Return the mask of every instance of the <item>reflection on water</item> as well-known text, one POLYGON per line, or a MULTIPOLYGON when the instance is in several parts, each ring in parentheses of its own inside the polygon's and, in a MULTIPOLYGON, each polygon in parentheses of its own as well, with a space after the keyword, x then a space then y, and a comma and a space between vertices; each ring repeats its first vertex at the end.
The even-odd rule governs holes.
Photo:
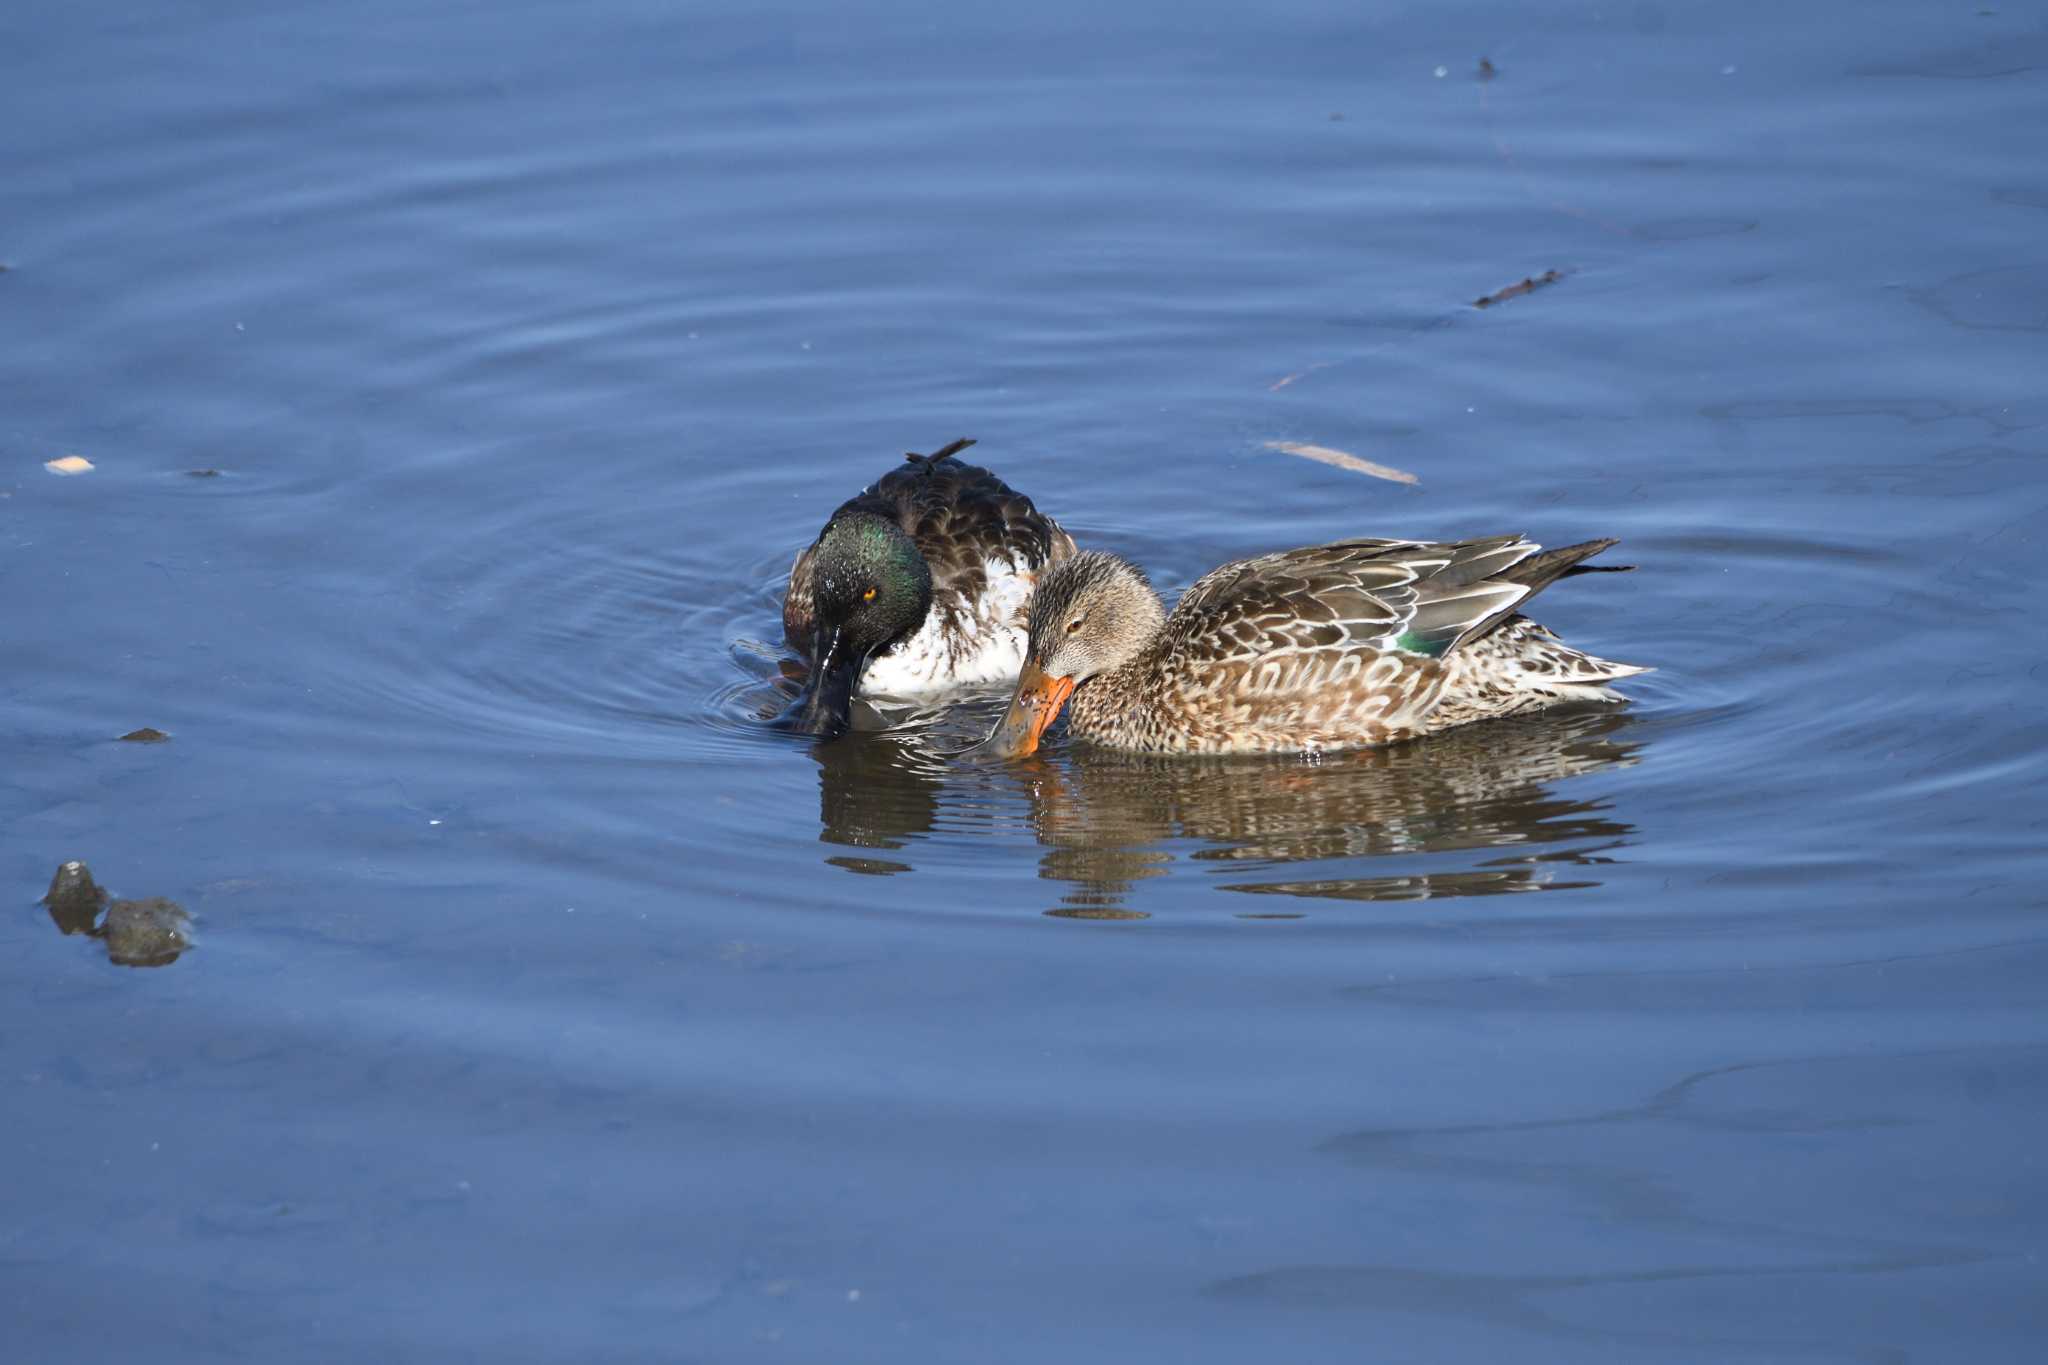
MULTIPOLYGON (((919 731, 854 734, 815 746, 819 764, 821 841, 860 849, 897 850, 933 830, 945 777, 945 760, 919 731)), ((887 874, 914 870, 906 861, 855 856, 836 856, 827 860, 851 871, 870 874, 887 874)))
MULTIPOLYGON (((1127 903, 1138 883, 1165 875, 1182 860, 1217 877, 1218 890, 1342 901, 1406 901, 1594 886, 1596 870, 1634 831, 1601 797, 1576 795, 1562 784, 1585 774, 1635 763, 1642 743, 1621 738, 1630 723, 1627 711, 1602 707, 1489 722, 1418 742, 1306 760, 1272 756, 1204 757, 1133 755, 1078 744, 1029 762, 994 767, 954 762, 930 731, 904 730, 818 746, 822 841, 862 849, 902 850, 943 826, 981 832, 1012 816, 1043 847, 1038 876, 1065 885, 1054 917, 1123 919, 1146 917, 1127 903), (1442 868, 1444 856, 1501 848, 1516 852, 1442 868), (1357 861, 1403 860, 1399 869, 1380 871, 1357 861)), ((911 871, 913 860, 834 856, 837 865, 865 874, 911 871)), ((1293 917, 1300 911, 1240 912, 1247 917, 1293 917)))

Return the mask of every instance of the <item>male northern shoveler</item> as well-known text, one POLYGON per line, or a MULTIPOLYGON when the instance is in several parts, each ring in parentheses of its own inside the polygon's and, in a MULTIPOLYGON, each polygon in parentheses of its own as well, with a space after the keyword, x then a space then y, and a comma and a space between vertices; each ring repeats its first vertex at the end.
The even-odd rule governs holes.
POLYGON ((1599 659, 1572 648, 1517 610, 1557 578, 1597 569, 1580 563, 1617 542, 1605 538, 1546 552, 1518 535, 1447 543, 1361 538, 1243 560, 1218 568, 1190 587, 1169 616, 1139 568, 1114 555, 1091 551, 1070 558, 1044 574, 1030 608, 1028 649, 1015 700, 987 744, 999 755, 1029 754, 1068 700, 1072 733, 1107 746, 1141 751, 1226 753, 1359 748, 1420 736, 1470 721, 1531 711, 1570 700, 1622 700, 1605 685, 1648 669, 1599 659))
POLYGON ((974 442, 962 438, 927 456, 915 455, 836 510, 815 541, 793 563, 783 608, 786 638, 810 660, 809 679, 792 719, 804 731, 830 735, 845 730, 854 694, 912 697, 966 684, 1015 679, 1025 655, 1023 615, 1038 571, 1075 553, 1074 541, 1055 522, 990 472, 955 458, 974 442))

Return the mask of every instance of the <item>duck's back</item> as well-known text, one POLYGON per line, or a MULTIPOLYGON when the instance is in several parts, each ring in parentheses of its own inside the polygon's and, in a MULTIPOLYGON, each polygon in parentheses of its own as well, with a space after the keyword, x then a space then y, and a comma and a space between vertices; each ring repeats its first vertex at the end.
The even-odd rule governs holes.
POLYGON ((849 502, 893 516, 920 549, 932 573, 935 595, 950 592, 970 601, 983 595, 993 571, 1031 574, 1075 552, 1073 539, 1026 496, 1014 490, 987 469, 949 457, 911 461, 889 472, 870 490, 849 502))

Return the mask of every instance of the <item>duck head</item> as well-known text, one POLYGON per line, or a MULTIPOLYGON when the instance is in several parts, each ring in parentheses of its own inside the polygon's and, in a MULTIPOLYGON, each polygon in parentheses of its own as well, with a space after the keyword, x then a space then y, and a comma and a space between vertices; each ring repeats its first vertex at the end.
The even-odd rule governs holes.
POLYGON ((893 520, 871 513, 853 512, 835 517, 820 535, 813 564, 814 628, 806 687, 790 714, 790 723, 801 732, 832 738, 848 728, 852 699, 869 659, 916 631, 925 621, 933 598, 930 568, 910 537, 893 520))
POLYGON ((1131 660, 1153 640, 1165 621, 1164 608, 1142 571, 1121 557, 1098 551, 1087 551, 1054 565, 1039 577, 1029 608, 1029 641, 1017 691, 1005 716, 979 750, 1003 758, 1029 755, 1078 686, 1131 660))

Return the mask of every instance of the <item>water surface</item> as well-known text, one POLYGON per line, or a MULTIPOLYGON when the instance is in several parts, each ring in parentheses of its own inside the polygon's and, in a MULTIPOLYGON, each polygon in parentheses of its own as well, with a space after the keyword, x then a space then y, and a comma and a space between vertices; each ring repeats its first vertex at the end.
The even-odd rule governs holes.
POLYGON ((2048 1183, 2036 1153, 2048 1103, 2040 544, 2048 291, 2048 28, 2024 8, 1634 4, 1537 16, 1518 6, 1046 6, 998 17, 935 4, 852 10, 802 1, 767 13, 653 5, 51 7, 17 22, 1 60, 0 551, 9 665, 0 673, 1 1123, 0 1313, 18 1359, 190 1360, 2029 1361, 2048 1326, 2048 1183), (1054 743, 1040 761, 992 770, 948 761, 994 700, 820 748, 773 733, 780 576, 834 505, 901 456, 960 436, 1088 543, 1132 554, 1171 590, 1230 557, 1353 534, 1619 536, 1638 573, 1561 583, 1535 614, 1596 654, 1655 665, 1625 708, 1531 718, 1361 756, 1163 763, 1054 743), (33 904, 62 860, 85 857, 117 896, 170 896, 197 913, 197 946, 163 968, 126 969, 33 904), (1275 453, 1268 441, 1322 443, 1419 476, 1407 487, 1275 453), (1550 269, 1560 281, 1481 311, 1471 301, 1550 269))

